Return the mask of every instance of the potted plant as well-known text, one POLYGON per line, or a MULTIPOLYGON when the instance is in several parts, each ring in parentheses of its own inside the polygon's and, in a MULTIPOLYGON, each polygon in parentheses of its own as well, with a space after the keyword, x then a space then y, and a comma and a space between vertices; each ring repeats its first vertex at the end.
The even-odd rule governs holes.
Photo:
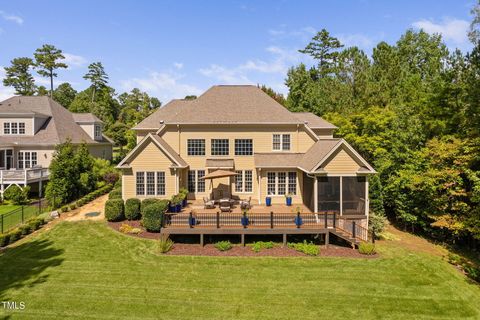
POLYGON ((187 202, 188 190, 186 188, 182 187, 181 189, 180 187, 180 193, 182 196, 182 207, 186 207, 187 206, 187 202))
POLYGON ((296 210, 296 216, 294 220, 296 226, 299 227, 303 224, 303 220, 301 216, 300 217, 301 211, 300 207, 297 207, 296 210))
POLYGON ((181 194, 178 194, 174 196, 175 211, 178 213, 181 212, 182 208, 182 202, 183 200, 181 194))
POLYGON ((290 193, 286 193, 288 194, 285 194, 286 201, 286 205, 289 206, 293 205, 292 204, 292 194, 290 193))
POLYGON ((174 213, 176 212, 176 208, 174 200, 175 200, 173 195, 169 202, 168 209, 169 212, 174 213))
POLYGON ((266 198, 266 199, 265 203, 266 201, 266 206, 271 206, 271 203, 272 199, 270 193, 266 198))
POLYGON ((243 215, 241 219, 241 223, 244 228, 246 228, 249 224, 249 219, 247 215, 248 211, 249 210, 244 210, 243 213, 243 215))

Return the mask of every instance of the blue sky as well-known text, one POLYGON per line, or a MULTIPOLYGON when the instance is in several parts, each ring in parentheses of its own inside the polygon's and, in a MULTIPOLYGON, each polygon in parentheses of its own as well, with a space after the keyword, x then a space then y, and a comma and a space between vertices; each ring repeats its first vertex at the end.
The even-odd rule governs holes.
MULTIPOLYGON (((67 80, 78 90, 86 88, 89 84, 82 78, 90 62, 101 61, 110 77, 110 84, 120 93, 137 87, 161 99, 164 103, 173 98, 182 98, 188 94, 200 94, 213 84, 265 84, 283 93, 287 93, 284 81, 288 68, 301 62, 312 64, 311 60, 298 52, 318 30, 325 28, 348 46, 356 45, 369 52, 380 41, 394 43, 407 28, 423 28, 428 32, 442 33, 449 48, 471 49, 466 34, 471 17, 470 10, 474 4, 474 0, 376 1, 371 0, 331 1, 143 1, 63 1, 44 1, 0 0, 0 66, 8 66, 11 59, 21 56, 32 56, 35 49, 46 43, 52 44, 63 50, 70 69, 60 70, 56 85, 67 80)), ((0 99, 8 98, 14 90, 0 86, 0 99)), ((37 84, 49 84, 46 79, 37 78, 37 84)), ((4 74, 0 67, 0 78, 4 74)))

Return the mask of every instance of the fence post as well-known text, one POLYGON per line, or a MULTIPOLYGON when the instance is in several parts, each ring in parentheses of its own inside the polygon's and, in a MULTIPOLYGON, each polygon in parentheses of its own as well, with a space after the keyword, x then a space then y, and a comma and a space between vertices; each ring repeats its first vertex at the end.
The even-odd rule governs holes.
POLYGON ((22 206, 21 209, 21 218, 23 224, 24 222, 24 206, 22 206))
POLYGON ((328 226, 328 220, 327 222, 328 217, 328 213, 326 211, 324 214, 324 218, 325 230, 328 226))
POLYGON ((270 228, 272 229, 274 228, 273 215, 274 215, 272 210, 270 213, 270 228))
POLYGON ((1 233, 4 233, 4 220, 3 215, 0 215, 1 221, 1 233))
POLYGON ((220 227, 220 214, 217 210, 216 215, 216 224, 218 230, 220 227))
POLYGON ((356 238, 356 222, 354 221, 352 221, 352 237, 355 238, 356 238))

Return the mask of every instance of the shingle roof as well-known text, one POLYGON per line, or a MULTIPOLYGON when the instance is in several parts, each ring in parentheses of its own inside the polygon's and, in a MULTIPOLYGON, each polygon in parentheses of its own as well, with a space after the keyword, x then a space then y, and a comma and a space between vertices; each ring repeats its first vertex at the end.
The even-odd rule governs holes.
POLYGON ((315 129, 334 129, 338 128, 334 125, 310 112, 296 112, 292 113, 296 118, 309 126, 310 128, 315 129))
MULTIPOLYGON (((251 123, 290 124, 303 124, 306 119, 300 119, 293 113, 288 110, 273 99, 259 88, 251 85, 219 85, 212 87, 196 99, 192 100, 173 100, 162 107, 137 125, 134 129, 158 129, 162 122, 166 124, 247 124, 251 123)), ((332 127, 332 125, 320 118, 312 115, 307 117, 317 125, 324 122, 328 127, 332 127)))
POLYGON ((164 149, 173 159, 180 167, 188 167, 188 165, 183 158, 180 157, 176 152, 167 142, 157 135, 151 135, 152 138, 160 145, 164 148, 164 149))
POLYGON ((86 144, 110 143, 106 137, 100 141, 93 140, 74 120, 72 113, 50 98, 45 96, 16 96, 0 102, 0 113, 33 113, 47 116, 48 118, 40 129, 32 136, 2 136, 0 144, 31 145, 54 145, 65 142, 69 138, 73 144, 85 142, 86 144))
POLYGON ((232 159, 206 159, 206 162, 205 167, 208 168, 234 168, 234 160, 232 159))
POLYGON ((94 122, 99 123, 104 123, 100 119, 93 114, 91 113, 72 113, 72 116, 75 122, 80 123, 90 123, 94 122))

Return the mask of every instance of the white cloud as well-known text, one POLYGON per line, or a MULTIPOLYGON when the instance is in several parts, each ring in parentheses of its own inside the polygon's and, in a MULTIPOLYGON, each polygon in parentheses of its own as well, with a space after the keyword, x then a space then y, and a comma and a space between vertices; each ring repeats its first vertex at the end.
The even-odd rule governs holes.
POLYGON ((180 82, 185 76, 171 72, 160 72, 152 71, 147 77, 141 78, 134 78, 127 80, 120 81, 121 87, 125 90, 129 91, 134 88, 138 88, 143 91, 160 98, 164 102, 168 101, 174 98, 183 98, 187 95, 197 95, 201 94, 202 90, 194 86, 180 82))
POLYGON ((84 65, 87 63, 87 59, 81 56, 68 53, 63 53, 63 54, 65 58, 61 60, 63 61, 62 62, 67 64, 69 67, 70 68, 75 67, 79 67, 84 65))
POLYGON ((257 82, 250 80, 255 76, 254 73, 269 74, 275 74, 286 75, 288 68, 300 62, 304 57, 294 49, 286 49, 275 46, 267 47, 266 51, 271 54, 272 58, 267 60, 257 59, 251 59, 239 65, 233 67, 229 67, 213 64, 206 68, 199 69, 199 72, 203 75, 209 77, 226 84, 251 84, 257 82))
POLYGON ((412 26, 416 28, 421 29, 428 33, 436 33, 441 34, 443 38, 447 41, 451 41, 457 44, 462 44, 468 42, 467 34, 469 27, 469 22, 465 20, 448 18, 444 18, 441 22, 437 23, 432 20, 423 19, 412 23, 412 26))
MULTIPOLYGON (((9 98, 14 95, 15 90, 11 87, 4 87, 0 82, 0 101, 2 101, 9 98)), ((5 75, 5 70, 3 66, 0 66, 0 79, 4 79, 5 75)))
POLYGON ((334 35, 339 39, 341 43, 347 47, 351 47, 355 46, 360 48, 363 49, 368 49, 372 48, 374 44, 374 40, 370 37, 366 35, 362 34, 336 34, 338 35, 334 35))
POLYGON ((19 25, 22 25, 24 21, 23 18, 22 18, 19 16, 11 14, 9 14, 3 11, 0 11, 0 15, 4 20, 11 21, 19 25))
POLYGON ((173 65, 175 68, 180 70, 181 69, 182 69, 184 65, 182 64, 184 63, 174 62, 173 65))

